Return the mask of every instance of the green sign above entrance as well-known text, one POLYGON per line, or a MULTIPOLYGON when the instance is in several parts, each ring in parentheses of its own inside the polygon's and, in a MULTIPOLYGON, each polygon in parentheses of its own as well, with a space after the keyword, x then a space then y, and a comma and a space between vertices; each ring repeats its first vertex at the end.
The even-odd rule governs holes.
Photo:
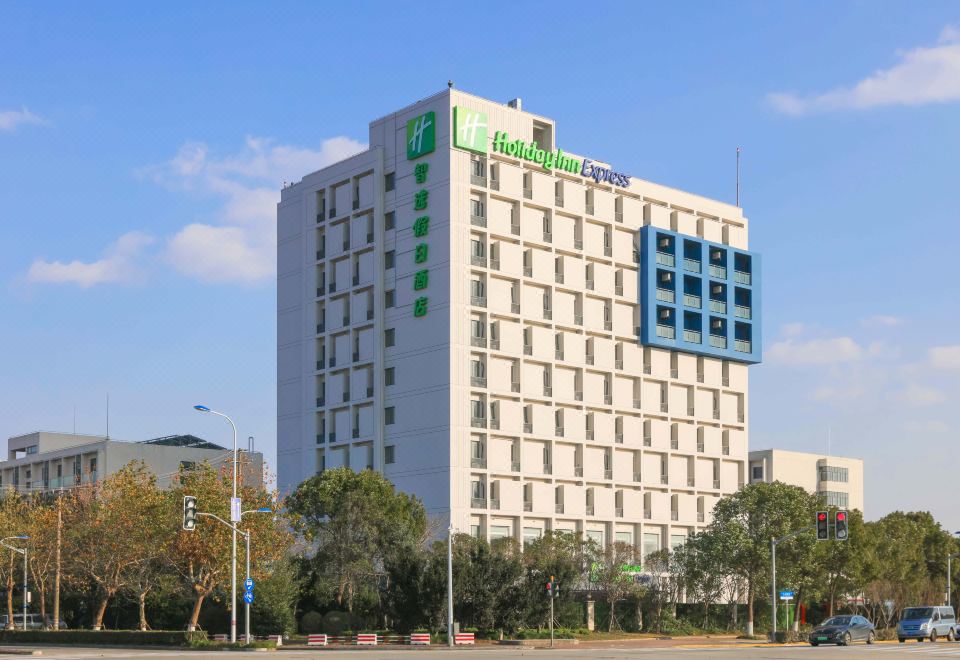
POLYGON ((436 121, 434 112, 430 111, 407 122, 406 138, 407 146, 407 159, 414 159, 434 151, 435 146, 436 121))
POLYGON ((487 114, 467 109, 456 105, 453 110, 454 116, 454 146, 480 153, 487 153, 487 114))

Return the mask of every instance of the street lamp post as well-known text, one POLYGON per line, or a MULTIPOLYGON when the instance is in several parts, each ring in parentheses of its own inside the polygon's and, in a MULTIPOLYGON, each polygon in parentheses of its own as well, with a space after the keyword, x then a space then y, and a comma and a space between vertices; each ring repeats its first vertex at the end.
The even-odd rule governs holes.
POLYGON ((776 641, 777 620, 777 607, 776 564, 776 549, 779 544, 803 533, 809 532, 816 528, 816 524, 796 531, 779 538, 771 538, 771 599, 772 623, 770 641, 776 641))
MULTIPOLYGON (((960 553, 948 554, 947 561, 947 605, 948 607, 952 605, 952 559, 960 556, 960 553)), ((954 533, 955 536, 960 536, 960 531, 954 533)))
POLYGON ((0 545, 17 552, 23 555, 23 583, 22 606, 22 617, 23 629, 27 630, 27 606, 28 568, 28 548, 20 548, 7 544, 6 541, 11 539, 26 540, 30 537, 26 535, 17 535, 0 539, 0 545))
MULTIPOLYGON (((232 532, 231 581, 231 592, 230 611, 231 623, 230 627, 231 643, 236 643, 236 582, 237 544, 237 530, 234 524, 232 532)), ((233 475, 231 510, 237 495, 237 429, 232 419, 228 416, 203 405, 195 405, 194 409, 198 411, 213 414, 224 418, 230 423, 233 433, 233 475)))
POLYGON ((448 576, 448 646, 453 648, 454 644, 453 602, 453 583, 452 560, 452 537, 454 530, 452 521, 448 528, 448 576))

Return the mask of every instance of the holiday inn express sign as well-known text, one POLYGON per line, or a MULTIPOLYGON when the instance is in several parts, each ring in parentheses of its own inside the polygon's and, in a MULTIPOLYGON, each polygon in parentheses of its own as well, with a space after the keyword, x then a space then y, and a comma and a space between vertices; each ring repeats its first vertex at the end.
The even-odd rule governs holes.
MULTIPOLYGON (((598 165, 588 159, 578 159, 565 154, 562 149, 547 151, 540 148, 536 141, 528 143, 520 139, 512 140, 505 131, 496 131, 493 140, 492 151, 519 158, 540 165, 549 171, 556 169, 594 179, 598 183, 608 183, 620 187, 629 187, 631 176, 598 165)), ((487 153, 487 115, 455 105, 454 110, 454 146, 479 153, 487 153)))

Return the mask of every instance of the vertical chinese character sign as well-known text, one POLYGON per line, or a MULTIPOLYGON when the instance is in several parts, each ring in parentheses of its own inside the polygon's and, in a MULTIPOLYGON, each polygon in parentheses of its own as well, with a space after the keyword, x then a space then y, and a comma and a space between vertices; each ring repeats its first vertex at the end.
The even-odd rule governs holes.
MULTIPOLYGON (((408 160, 412 160, 435 151, 436 119, 434 112, 427 112, 407 122, 406 139, 408 160)), ((419 213, 413 224, 413 233, 415 238, 424 239, 429 232, 430 218, 426 213, 429 201, 429 190, 422 188, 414 193, 414 210, 419 213)), ((420 268, 414 273, 413 286, 415 291, 420 292, 427 289, 429 282, 429 271, 426 267, 429 250, 428 244, 422 240, 414 245, 414 261, 420 268)), ((422 162, 414 166, 414 177, 416 185, 426 185, 430 163, 422 162)), ((426 316, 428 309, 428 297, 420 294, 414 301, 413 313, 416 318, 426 316)))

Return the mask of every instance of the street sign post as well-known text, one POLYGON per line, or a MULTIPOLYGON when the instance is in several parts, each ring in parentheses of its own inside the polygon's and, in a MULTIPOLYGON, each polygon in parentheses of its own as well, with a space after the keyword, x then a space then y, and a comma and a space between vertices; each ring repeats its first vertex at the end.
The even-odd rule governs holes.
POLYGON ((237 497, 231 497, 231 522, 237 523, 241 521, 241 499, 237 497))
POLYGON ((795 594, 793 591, 784 590, 779 592, 779 597, 781 601, 788 601, 793 599, 795 594))
POLYGON ((253 579, 249 577, 245 579, 244 584, 244 589, 247 591, 252 591, 254 588, 255 584, 253 579))
POLYGON ((243 596, 244 603, 251 604, 254 602, 254 595, 252 591, 246 591, 243 596))

